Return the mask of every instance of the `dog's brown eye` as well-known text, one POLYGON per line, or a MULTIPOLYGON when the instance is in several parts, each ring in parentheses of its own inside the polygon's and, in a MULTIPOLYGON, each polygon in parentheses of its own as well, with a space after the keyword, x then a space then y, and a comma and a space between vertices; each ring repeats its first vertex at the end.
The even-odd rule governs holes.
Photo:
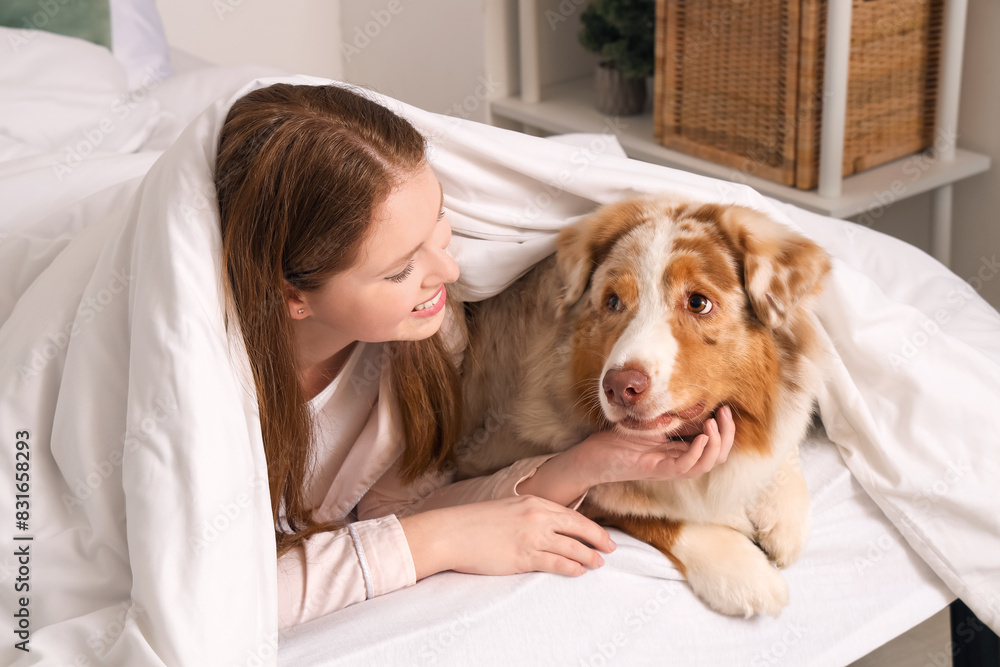
POLYGON ((619 298, 616 294, 611 294, 608 298, 606 304, 607 310, 612 313, 620 312, 624 308, 619 298))
POLYGON ((706 314, 712 310, 713 306, 711 302, 704 296, 700 294, 693 294, 689 297, 688 306, 691 311, 700 314, 706 314))

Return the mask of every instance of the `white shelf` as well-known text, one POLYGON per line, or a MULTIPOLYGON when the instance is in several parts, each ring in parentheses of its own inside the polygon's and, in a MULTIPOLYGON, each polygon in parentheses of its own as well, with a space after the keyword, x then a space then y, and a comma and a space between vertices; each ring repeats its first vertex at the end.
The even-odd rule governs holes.
POLYGON ((991 162, 987 156, 957 148, 952 161, 931 161, 921 155, 909 156, 843 179, 840 196, 822 198, 816 190, 801 190, 742 173, 738 170, 666 148, 655 142, 651 113, 614 119, 600 114, 594 107, 593 78, 586 77, 541 89, 540 102, 527 103, 517 96, 491 101, 491 113, 555 134, 579 132, 598 133, 613 131, 629 157, 730 181, 745 183, 762 193, 818 213, 838 218, 847 218, 892 202, 937 189, 988 170, 991 162))

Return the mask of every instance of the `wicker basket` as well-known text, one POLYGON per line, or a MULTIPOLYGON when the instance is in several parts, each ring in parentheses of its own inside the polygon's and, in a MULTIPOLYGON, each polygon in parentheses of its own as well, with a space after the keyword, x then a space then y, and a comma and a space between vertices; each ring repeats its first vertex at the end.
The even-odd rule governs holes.
MULTIPOLYGON (((656 140, 665 146, 787 185, 810 189, 817 186, 823 81, 826 13, 826 0, 657 0, 656 55, 654 115, 656 140)), ((843 175, 853 174, 930 146, 933 142, 943 0, 853 0, 843 175)))

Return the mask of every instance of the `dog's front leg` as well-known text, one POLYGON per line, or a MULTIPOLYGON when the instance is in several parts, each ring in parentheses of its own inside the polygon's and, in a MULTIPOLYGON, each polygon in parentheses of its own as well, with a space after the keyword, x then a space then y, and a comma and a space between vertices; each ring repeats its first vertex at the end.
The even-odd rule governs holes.
POLYGON ((669 558, 687 579, 695 594, 711 608, 723 614, 748 617, 758 613, 777 616, 788 602, 787 584, 762 551, 742 533, 729 527, 715 524, 691 523, 644 517, 615 515, 585 504, 580 510, 599 523, 616 527, 631 535, 652 545, 669 558))
POLYGON ((624 532, 650 544, 667 556, 686 577, 685 567, 683 563, 675 557, 671 550, 682 527, 682 523, 663 519, 624 515, 608 512, 586 500, 581 506, 579 511, 586 516, 601 525, 618 528, 624 532))
POLYGON ((810 529, 810 499, 808 489, 800 467, 798 450, 796 446, 788 455, 771 480, 760 492, 748 508, 748 517, 755 526, 757 533, 756 540, 778 566, 784 568, 796 561, 803 551, 810 529))

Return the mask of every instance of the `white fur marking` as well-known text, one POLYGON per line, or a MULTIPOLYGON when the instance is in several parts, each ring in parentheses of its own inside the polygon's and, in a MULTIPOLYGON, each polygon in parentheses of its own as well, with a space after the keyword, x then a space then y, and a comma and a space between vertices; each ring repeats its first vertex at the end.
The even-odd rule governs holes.
MULTIPOLYGON (((647 224, 633 230, 618 245, 604 266, 619 264, 621 256, 638 257, 638 264, 634 266, 639 296, 639 304, 629 304, 637 312, 626 329, 615 343, 602 370, 602 377, 610 369, 621 368, 626 364, 636 364, 642 367, 650 377, 649 395, 653 401, 649 406, 651 417, 676 407, 668 389, 678 349, 678 344, 669 325, 673 315, 663 293, 662 277, 665 271, 667 258, 676 233, 673 225, 647 224)), ((601 391, 601 404, 606 414, 612 415, 616 412, 601 391)), ((595 276, 595 285, 606 276, 600 270, 595 276)))

